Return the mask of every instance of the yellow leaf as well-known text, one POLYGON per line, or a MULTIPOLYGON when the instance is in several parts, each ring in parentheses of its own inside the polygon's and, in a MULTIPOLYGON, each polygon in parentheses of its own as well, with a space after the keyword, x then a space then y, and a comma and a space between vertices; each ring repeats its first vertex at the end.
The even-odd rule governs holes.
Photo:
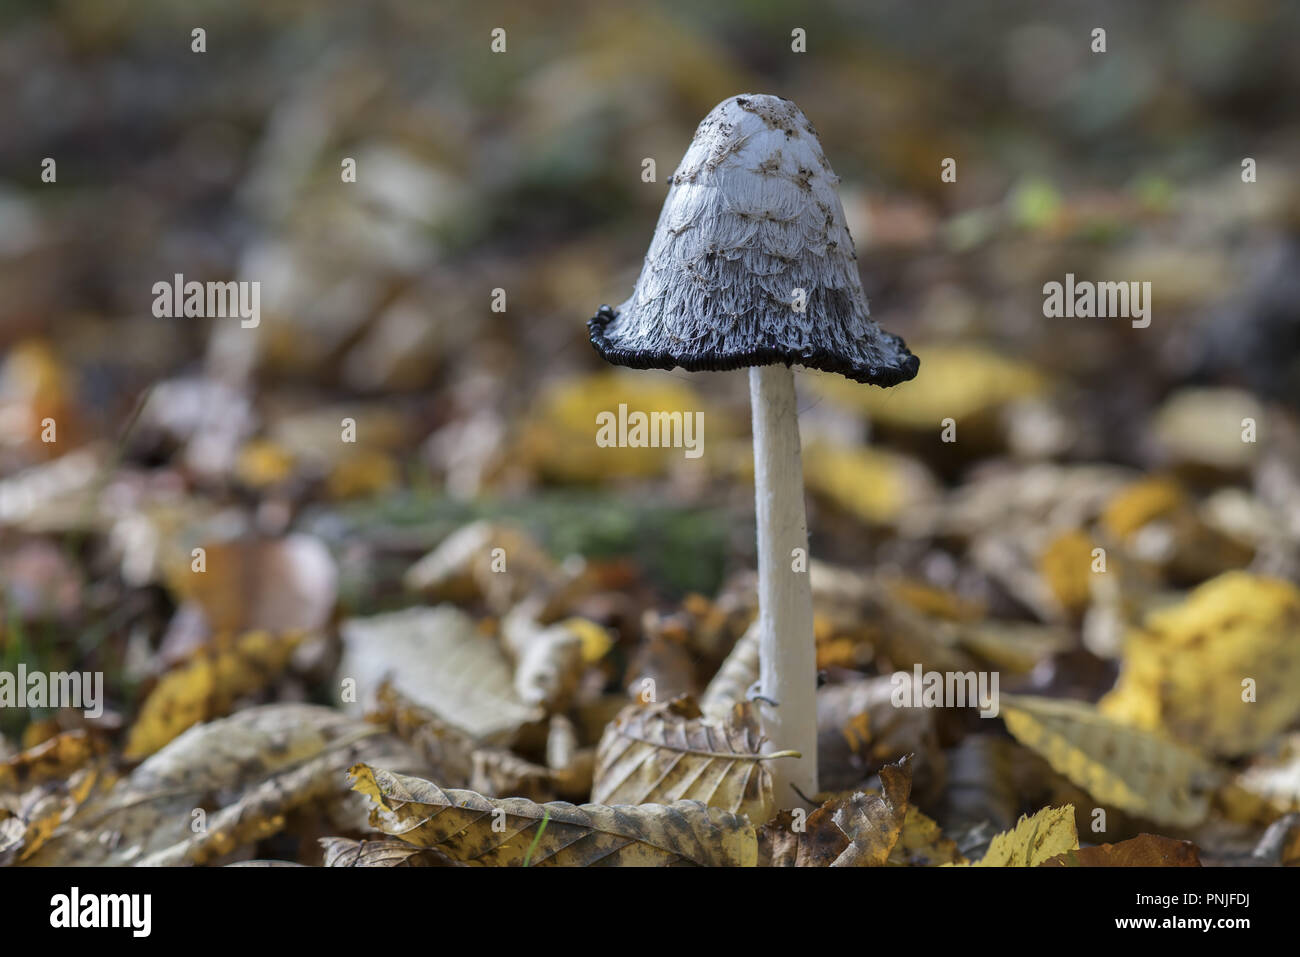
POLYGON ((521 458, 546 477, 562 481, 587 482, 621 478, 658 476, 694 459, 685 458, 685 424, 695 425, 697 412, 702 413, 706 434, 691 433, 695 440, 716 441, 731 434, 724 416, 706 407, 694 389, 673 376, 606 372, 586 377, 567 380, 549 388, 539 397, 536 414, 526 423, 520 442, 521 458), (619 421, 621 404, 629 414, 673 413, 680 446, 662 447, 662 431, 654 436, 660 447, 649 447, 650 429, 646 427, 646 445, 632 445, 631 419, 626 443, 608 446, 597 445, 598 416, 610 412, 619 421))
POLYGON ((1143 628, 1132 633, 1124 651, 1124 669, 1115 689, 1100 702, 1101 711, 1150 729, 1159 728, 1172 737, 1215 754, 1233 756, 1254 752, 1300 717, 1300 589, 1288 582, 1237 571, 1225 573, 1194 589, 1183 602, 1150 614, 1143 628))
POLYGON ((884 524, 896 520, 905 510, 934 497, 936 486, 927 469, 918 462, 899 454, 877 449, 830 445, 824 442, 814 442, 805 449, 803 460, 805 482, 810 490, 826 498, 842 509, 869 523, 884 524))
POLYGON ((1190 828, 1201 822, 1208 813, 1210 795, 1217 781, 1214 769, 1198 755, 1154 733, 1127 726, 1099 713, 1094 706, 1078 702, 1023 696, 1002 695, 1001 718, 1016 739, 1045 758, 1052 767, 1101 803, 1110 805, 1159 823, 1190 828))
POLYGON ((0 791, 20 791, 45 781, 66 779, 72 772, 88 763, 91 759, 105 750, 104 742, 85 729, 75 729, 59 733, 5 760, 0 762, 0 791))
POLYGON ((888 390, 866 389, 841 377, 831 375, 811 377, 812 386, 833 401, 861 411, 879 423, 914 430, 938 430, 943 419, 950 417, 958 422, 996 408, 1012 400, 1036 395, 1044 389, 1044 377, 1031 366, 995 351, 981 347, 961 345, 930 345, 916 351, 923 356, 926 373, 888 390))
POLYGON ((563 620, 558 624, 578 636, 581 643, 581 657, 584 663, 589 665, 599 662, 609 651, 613 645, 613 640, 608 630, 596 623, 587 619, 575 617, 563 620))
POLYGON ((1082 531, 1071 531, 1059 536, 1051 541, 1039 557, 1039 570, 1061 606, 1072 614, 1081 613, 1088 605, 1091 595, 1092 575, 1092 551, 1095 546, 1090 536, 1082 531))
POLYGON ((127 759, 138 759, 153 753, 190 727, 226 713, 239 698, 263 689, 280 676, 304 635, 300 632, 277 636, 261 630, 237 636, 221 635, 179 667, 165 674, 141 706, 137 720, 130 730, 125 750, 127 759))
POLYGON ((1022 816, 1015 827, 994 837, 984 857, 969 866, 978 867, 1033 867, 1069 850, 1077 850, 1079 846, 1075 822, 1075 810, 1071 804, 1057 808, 1045 807, 1033 816, 1022 816))
POLYGON ((1111 537, 1120 541, 1125 540, 1150 522, 1170 515, 1185 507, 1189 501, 1179 482, 1163 476, 1146 476, 1124 487, 1107 502, 1100 517, 1101 528, 1111 537))
POLYGON ((333 463, 326 480, 326 495, 333 500, 371 497, 388 491, 396 485, 399 479, 399 470, 396 460, 386 452, 373 448, 361 447, 333 463))
POLYGON ((264 489, 282 482, 292 477, 296 461, 290 451, 267 439, 255 439, 244 445, 240 450, 235 466, 235 477, 245 485, 255 489, 264 489))

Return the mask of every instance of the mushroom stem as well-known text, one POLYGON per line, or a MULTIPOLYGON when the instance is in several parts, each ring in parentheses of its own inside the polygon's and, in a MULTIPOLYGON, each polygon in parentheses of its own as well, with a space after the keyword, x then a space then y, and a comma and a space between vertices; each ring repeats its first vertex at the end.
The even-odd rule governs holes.
POLYGON ((812 800, 817 793, 816 663, 810 578, 808 571, 808 542, 794 378, 790 368, 781 364, 749 368, 753 426, 759 592, 759 630, 761 711, 772 748, 797 750, 803 757, 772 762, 775 801, 781 810, 809 806, 799 792, 812 800))

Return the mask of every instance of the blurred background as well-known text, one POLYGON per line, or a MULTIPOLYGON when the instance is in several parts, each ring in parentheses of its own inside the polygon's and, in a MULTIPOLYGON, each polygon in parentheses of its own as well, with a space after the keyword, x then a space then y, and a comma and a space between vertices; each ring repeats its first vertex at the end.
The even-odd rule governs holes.
MULTIPOLYGON (((254 627, 311 627, 412 603, 408 566, 454 530, 478 519, 522 527, 554 559, 582 555, 606 576, 583 613, 613 630, 630 663, 648 633, 643 614, 734 585, 754 563, 747 385, 742 375, 610 370, 588 345, 585 319, 630 294, 672 174, 698 123, 719 100, 748 91, 791 97, 816 125, 836 174, 874 317, 922 358, 917 380, 887 391, 812 372, 798 375, 814 557, 905 583, 912 605, 950 620, 985 616, 1065 630, 1066 640, 1018 645, 1027 688, 1094 699, 1116 678, 1122 629, 1177 592, 1239 568, 1295 581, 1300 574, 1300 249, 1298 5, 1281 0, 1061 3, 646 4, 189 2, 6 0, 0 7, 0 554, 6 660, 108 669, 115 709, 129 714, 139 690, 214 634, 254 627), (704 455, 595 446, 595 415, 624 401, 630 408, 705 411, 704 455), (1042 285, 1069 273, 1082 280, 1151 282, 1152 321, 1044 318, 1042 285), (184 279, 261 282, 261 322, 153 316, 154 283, 184 279), (186 573, 196 544, 235 547, 225 578, 200 590, 186 573), (1122 570, 1100 594, 1089 556, 1099 542, 1122 570), (940 181, 944 158, 956 159, 956 182, 940 181), (57 181, 41 182, 45 157, 57 161, 57 181), (1106 29, 1106 52, 1091 52, 1095 27, 1106 29), (206 30, 206 53, 191 51, 195 27, 206 30), (491 51, 493 29, 505 29, 505 53, 491 51), (792 52, 794 29, 806 30, 806 53, 792 52), (956 443, 940 440, 945 418, 956 423, 956 443)), ((915 659, 824 627, 822 666, 864 670, 915 659)), ((304 669, 301 696, 327 671, 304 669)))

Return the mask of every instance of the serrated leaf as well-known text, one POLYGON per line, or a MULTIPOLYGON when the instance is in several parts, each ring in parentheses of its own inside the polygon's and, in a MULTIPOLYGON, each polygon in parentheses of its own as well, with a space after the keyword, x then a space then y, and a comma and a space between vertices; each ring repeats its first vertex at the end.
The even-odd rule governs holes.
POLYGON ((1079 849, 1073 805, 1066 805, 1058 808, 1044 808, 1031 817, 1027 815, 1021 817, 1015 828, 996 835, 982 859, 969 865, 975 867, 1033 867, 1068 851, 1079 849))
POLYGON ((1001 718, 1016 739, 1045 758, 1053 768, 1098 801, 1164 825, 1191 827, 1199 823, 1208 815, 1210 797, 1217 777, 1212 766, 1197 754, 1154 733, 1124 725, 1099 713, 1095 707, 1084 703, 1023 696, 1002 695, 1001 718))
POLYGON ((705 720, 691 699, 681 699, 648 708, 631 705, 608 725, 598 747, 592 800, 601 804, 661 804, 693 799, 746 816, 757 825, 766 822, 774 812, 769 757, 761 752, 764 740, 749 702, 736 705, 725 724, 705 720))
POLYGON ((753 825, 737 815, 692 800, 667 805, 617 806, 555 802, 542 805, 520 798, 491 799, 471 791, 441 788, 431 782, 360 764, 350 770, 355 789, 377 803, 370 822, 384 832, 420 847, 436 848, 454 860, 477 866, 522 866, 532 847, 529 866, 664 866, 686 864, 706 866, 755 866, 758 845, 753 825))

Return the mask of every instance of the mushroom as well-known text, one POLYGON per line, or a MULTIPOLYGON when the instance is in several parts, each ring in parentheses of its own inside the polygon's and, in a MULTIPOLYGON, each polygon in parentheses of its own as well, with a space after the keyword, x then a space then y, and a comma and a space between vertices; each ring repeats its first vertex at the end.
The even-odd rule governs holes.
POLYGON ((812 125, 793 102, 776 96, 747 94, 724 100, 704 118, 674 176, 632 297, 615 309, 603 305, 588 323, 591 344, 606 361, 634 368, 683 369, 690 371, 749 369, 753 428, 759 591, 760 688, 755 695, 772 748, 799 751, 800 758, 773 763, 777 807, 806 806, 817 793, 816 673, 807 536, 793 365, 839 374, 858 382, 888 387, 915 377, 919 363, 900 338, 883 331, 871 320, 833 173, 812 125))

